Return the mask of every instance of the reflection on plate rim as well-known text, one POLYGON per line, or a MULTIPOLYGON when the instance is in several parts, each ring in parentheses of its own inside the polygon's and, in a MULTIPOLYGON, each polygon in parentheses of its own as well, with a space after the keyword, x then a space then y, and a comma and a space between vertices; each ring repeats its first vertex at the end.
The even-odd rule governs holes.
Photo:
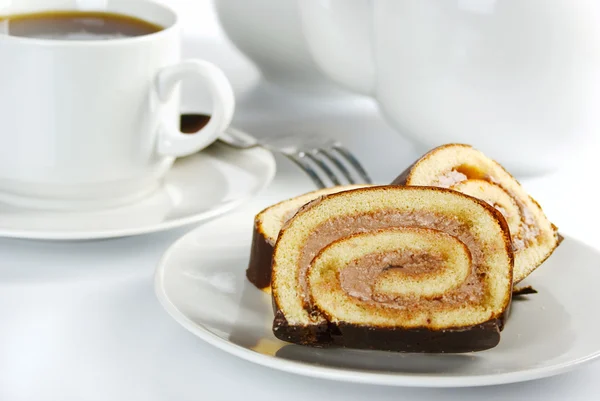
MULTIPOLYGON (((155 293, 160 303, 174 320, 180 324, 186 329, 211 345, 247 361, 270 368, 309 377, 347 382, 393 386, 446 388, 455 387, 473 387, 523 382, 557 375, 571 370, 585 363, 600 357, 600 349, 594 353, 582 358, 548 367, 536 368, 504 373, 475 376, 450 376, 446 377, 423 374, 407 374, 374 372, 319 366, 312 364, 280 358, 259 353, 228 341, 213 333, 202 325, 195 323, 185 316, 170 300, 163 285, 167 262, 171 255, 189 236, 193 236, 202 226, 187 233, 175 241, 167 250, 161 258, 155 273, 154 280, 155 293)), ((565 235, 565 240, 578 241, 565 235)))
POLYGON ((243 152, 259 152, 264 154, 260 156, 268 165, 268 172, 266 169, 263 180, 260 185, 253 191, 233 200, 225 202, 214 208, 208 211, 160 223, 150 226, 140 227, 125 229, 108 229, 96 231, 92 230, 84 232, 80 231, 45 231, 0 229, 0 238, 26 239, 37 240, 66 241, 72 241, 115 238, 154 233, 188 225, 210 219, 227 213, 246 202, 249 199, 267 187, 272 181, 276 172, 276 163, 273 155, 269 150, 261 148, 252 148, 243 152))

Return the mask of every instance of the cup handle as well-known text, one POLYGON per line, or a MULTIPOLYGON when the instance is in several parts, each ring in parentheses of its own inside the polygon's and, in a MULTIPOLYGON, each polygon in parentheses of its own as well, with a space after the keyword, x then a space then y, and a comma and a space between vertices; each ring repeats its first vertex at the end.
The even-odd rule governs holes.
POLYGON ((212 96, 213 106, 210 120, 207 125, 195 133, 189 134, 184 134, 177 129, 175 130, 164 127, 160 128, 157 145, 157 152, 162 155, 177 157, 188 155, 197 152, 211 144, 217 139, 220 133, 228 127, 232 119, 235 105, 234 94, 232 87, 225 75, 218 67, 211 63, 201 60, 185 60, 175 65, 166 67, 158 72, 155 82, 155 87, 159 100, 164 103, 168 101, 177 84, 182 80, 188 78, 199 79, 207 86, 212 96))

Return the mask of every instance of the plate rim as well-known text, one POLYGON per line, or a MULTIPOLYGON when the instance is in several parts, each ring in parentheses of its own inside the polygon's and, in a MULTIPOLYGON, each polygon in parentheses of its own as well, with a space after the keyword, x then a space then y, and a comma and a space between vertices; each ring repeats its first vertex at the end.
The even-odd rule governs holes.
POLYGON ((207 211, 152 225, 125 229, 109 229, 94 231, 51 231, 29 230, 13 230, 0 227, 0 238, 22 239, 29 240, 71 241, 120 238, 160 232, 197 223, 223 215, 235 209, 264 190, 274 179, 276 172, 276 162, 273 153, 267 149, 261 148, 253 148, 244 150, 231 150, 250 153, 258 153, 257 157, 264 161, 267 165, 264 175, 261 175, 262 182, 253 190, 236 199, 221 203, 216 207, 207 211))
MULTIPOLYGON (((289 360, 259 353, 228 341, 215 334, 205 327, 192 321, 172 303, 163 284, 168 260, 178 247, 197 232, 206 227, 199 227, 183 235, 173 242, 160 258, 154 274, 154 292, 161 305, 172 318, 187 330, 209 344, 225 352, 252 363, 272 369, 303 376, 334 381, 387 386, 431 388, 453 388, 478 387, 523 382, 554 376, 573 370, 600 357, 600 347, 596 352, 580 358, 548 367, 535 368, 503 373, 477 376, 453 376, 443 377, 438 375, 373 372, 365 370, 328 367, 297 361, 289 360)), ((566 240, 575 241, 595 250, 596 249, 570 236, 562 234, 566 240)))

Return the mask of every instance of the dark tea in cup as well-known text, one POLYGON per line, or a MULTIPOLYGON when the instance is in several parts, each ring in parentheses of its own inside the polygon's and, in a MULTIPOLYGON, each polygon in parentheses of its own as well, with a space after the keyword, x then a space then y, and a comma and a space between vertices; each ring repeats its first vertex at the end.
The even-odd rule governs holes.
POLYGON ((58 40, 105 40, 141 36, 161 31, 163 27, 136 17, 113 13, 98 11, 46 11, 44 12, 14 15, 0 17, 0 34, 21 37, 58 40))

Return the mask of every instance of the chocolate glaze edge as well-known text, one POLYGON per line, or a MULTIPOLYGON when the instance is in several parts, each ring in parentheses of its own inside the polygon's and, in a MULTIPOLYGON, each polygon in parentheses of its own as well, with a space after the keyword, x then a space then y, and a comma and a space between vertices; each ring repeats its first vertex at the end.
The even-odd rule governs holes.
POLYGON ((413 168, 419 162, 417 161, 413 163, 404 170, 399 176, 394 179, 390 185, 403 186, 405 186, 408 181, 408 180, 413 168))
POLYGON ((260 223, 257 219, 254 224, 249 262, 246 272, 247 279, 259 289, 267 289, 271 284, 271 280, 272 270, 271 266, 274 249, 274 247, 268 240, 260 226, 260 223))
POLYGON ((537 294, 538 292, 536 289, 529 285, 529 286, 520 287, 516 288, 513 289, 513 297, 517 297, 526 295, 537 294))
POLYGON ((320 347, 337 347, 400 352, 423 353, 461 353, 481 351, 497 346, 500 340, 500 332, 503 326, 503 318, 489 320, 480 324, 464 328, 451 328, 440 330, 435 330, 424 328, 416 328, 412 329, 379 327, 356 325, 343 322, 303 326, 289 324, 281 311, 276 310, 273 328, 274 335, 280 340, 296 344, 320 347))
POLYGON ((306 326, 294 325, 289 324, 282 311, 278 309, 275 311, 275 315, 273 323, 273 332, 275 337, 283 341, 296 344, 320 347, 330 346, 334 344, 331 334, 331 329, 330 325, 326 323, 306 326))
POLYGON ((378 328, 354 325, 341 322, 337 326, 341 335, 334 337, 334 342, 341 346, 350 348, 421 353, 460 353, 481 351, 497 346, 500 340, 500 327, 495 318, 486 322, 467 328, 456 329, 432 330, 424 328, 420 329, 378 328))

